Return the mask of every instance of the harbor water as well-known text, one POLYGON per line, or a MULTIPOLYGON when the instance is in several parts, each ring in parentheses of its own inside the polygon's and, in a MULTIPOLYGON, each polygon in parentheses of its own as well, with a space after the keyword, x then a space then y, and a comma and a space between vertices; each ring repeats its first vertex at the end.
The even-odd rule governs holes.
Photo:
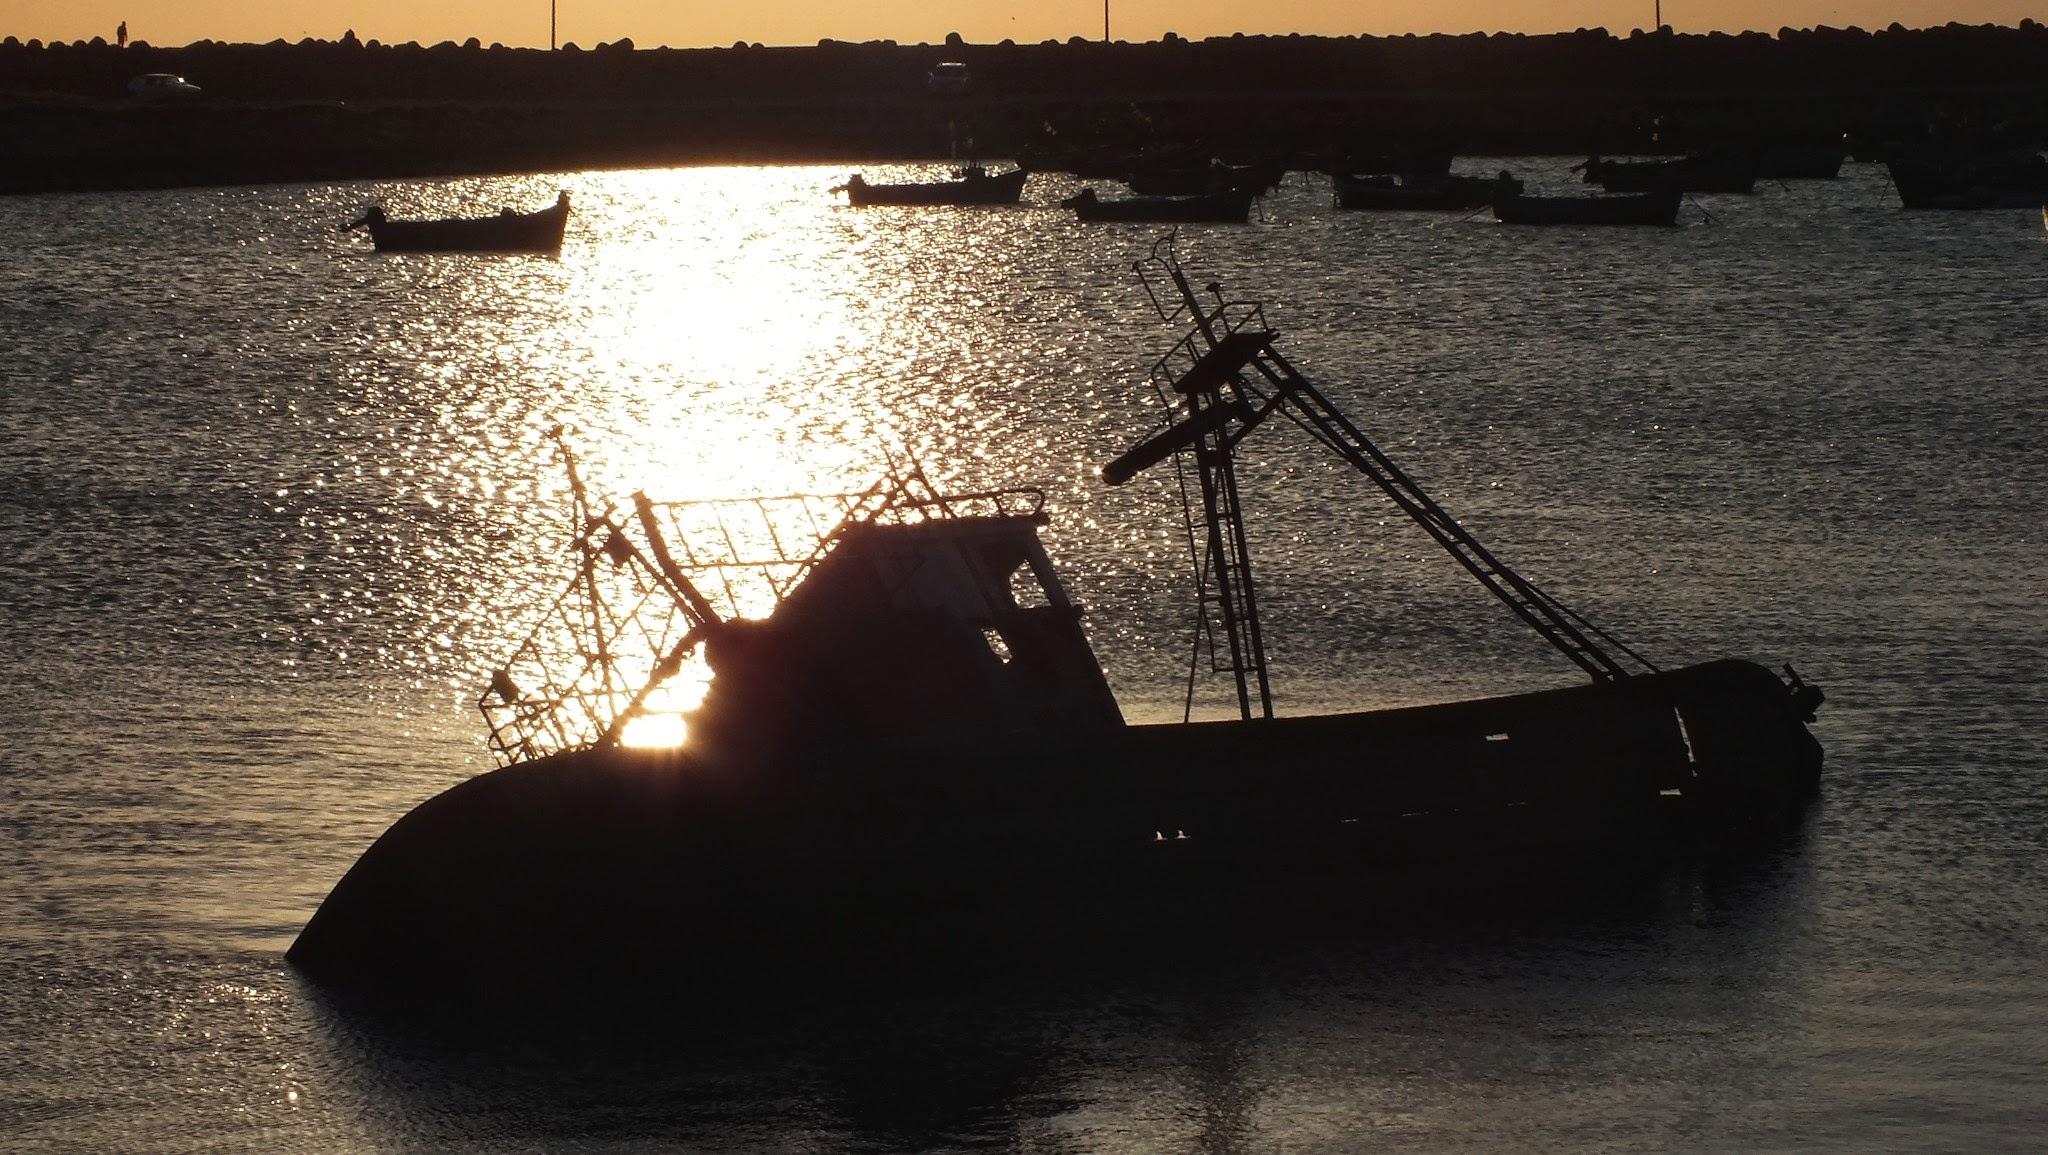
MULTIPOLYGON (((457 1033, 337 998, 297 976, 282 954, 331 886, 381 831, 427 797, 490 768, 475 698, 565 580, 566 484, 547 429, 566 424, 593 488, 673 499, 860 489, 894 457, 956 487, 1043 486, 1052 548, 1128 718, 1175 721, 1185 709, 1194 584, 1171 470, 1106 488, 1095 469, 1161 423, 1148 371, 1185 323, 1162 321, 1133 272, 1163 228, 1081 224, 1052 204, 1073 182, 1036 174, 1017 209, 848 209, 828 192, 845 168, 731 168, 29 197, 0 201, 0 853, 0 1151, 703 1151, 1340 1152, 1358 1150, 2032 1150, 2048 1126, 2048 763, 2041 350, 2048 347, 2048 241, 2034 212, 1903 213, 1879 168, 1850 165, 1841 179, 1696 198, 1677 229, 1515 229, 1478 216, 1337 212, 1324 177, 1295 173, 1246 226, 1184 226, 1174 244, 1195 283, 1263 302, 1282 351, 1507 562, 1661 665, 1732 656, 1793 665, 1829 694, 1815 728, 1829 756, 1820 799, 1796 836, 1740 862, 1679 860, 1654 876, 1452 914, 1369 901, 1006 963, 998 957, 838 985, 828 968, 766 992, 674 991, 685 1010, 529 1029, 515 1019, 457 1033), (341 226, 374 202, 401 218, 542 207, 565 188, 576 206, 561 257, 379 256, 341 226)), ((1571 684, 1579 678, 1358 477, 1277 422, 1243 447, 1243 478, 1279 711, 1301 715, 1571 684)), ((1562 192, 1567 160, 1478 161, 1562 192)), ((1225 713, 1223 686, 1201 677, 1193 712, 1225 713)))

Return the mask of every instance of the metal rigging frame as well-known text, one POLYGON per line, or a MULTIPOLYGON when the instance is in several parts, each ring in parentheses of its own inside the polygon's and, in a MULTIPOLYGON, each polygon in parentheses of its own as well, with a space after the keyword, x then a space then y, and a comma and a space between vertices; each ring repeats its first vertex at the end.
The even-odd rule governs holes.
POLYGON ((525 640, 493 674, 477 702, 489 729, 488 746, 502 766, 574 750, 621 745, 630 726, 643 716, 676 712, 659 706, 659 697, 723 622, 768 616, 856 526, 996 515, 1043 517, 1044 493, 1032 488, 953 493, 939 491, 915 460, 901 462, 884 450, 887 466, 881 479, 861 491, 701 501, 656 502, 640 492, 631 496, 631 513, 592 500, 563 428, 550 430, 568 476, 572 515, 570 549, 576 572, 525 640))
POLYGON ((1241 717, 1272 717, 1271 692, 1236 469, 1236 447, 1270 415, 1281 413, 1371 481, 1513 613, 1596 681, 1618 681, 1631 676, 1617 652, 1648 671, 1657 669, 1649 660, 1603 631, 1502 562, 1421 488, 1273 346, 1279 334, 1266 324, 1261 303, 1225 300, 1217 284, 1207 286, 1216 303, 1205 309, 1173 252, 1173 233, 1133 266, 1155 309, 1164 320, 1191 319, 1189 331, 1152 367, 1151 379, 1169 409, 1169 425, 1101 468, 1108 484, 1121 485, 1140 471, 1184 451, 1191 453, 1200 487, 1206 555, 1198 561, 1198 617, 1206 629, 1213 606, 1229 650, 1229 665, 1211 665, 1233 675, 1241 717))

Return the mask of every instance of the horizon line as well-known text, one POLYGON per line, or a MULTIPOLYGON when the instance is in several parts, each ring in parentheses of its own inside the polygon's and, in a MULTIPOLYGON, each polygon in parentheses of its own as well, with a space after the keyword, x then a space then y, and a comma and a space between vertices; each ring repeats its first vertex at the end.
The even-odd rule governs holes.
MULTIPOLYGON (((638 44, 629 37, 583 45, 571 39, 554 48, 539 44, 484 43, 480 37, 428 42, 356 38, 353 42, 365 48, 416 48, 427 50, 451 46, 464 51, 592 52, 599 49, 641 51, 715 51, 820 48, 828 46, 917 48, 1087 46, 1132 46, 1177 43, 1195 44, 1249 40, 1406 40, 1486 38, 1535 38, 1600 35, 1619 40, 1646 39, 1653 36, 1700 39, 1762 37, 1781 40, 1788 33, 1806 35, 1826 32, 1870 36, 1946 31, 1952 29, 2024 32, 2042 30, 2042 23, 2028 16, 2016 24, 1948 22, 1914 26, 1894 21, 1880 28, 1819 24, 1762 29, 1681 31, 1667 23, 1654 30, 1639 26, 1617 34, 1604 25, 1538 32, 1487 30, 1386 33, 1233 33, 1194 38, 1168 31, 1151 40, 1103 39, 1077 35, 1029 40, 974 41, 951 32, 939 41, 905 42, 889 38, 850 41, 827 36, 814 41, 771 44, 759 41, 710 44, 638 44)), ((172 51, 202 47, 263 48, 350 44, 351 29, 340 38, 307 37, 291 40, 279 36, 267 41, 195 40, 173 46, 137 40, 121 47, 101 36, 74 40, 26 38, 11 34, 0 39, 0 47, 19 50, 90 49, 172 51)))

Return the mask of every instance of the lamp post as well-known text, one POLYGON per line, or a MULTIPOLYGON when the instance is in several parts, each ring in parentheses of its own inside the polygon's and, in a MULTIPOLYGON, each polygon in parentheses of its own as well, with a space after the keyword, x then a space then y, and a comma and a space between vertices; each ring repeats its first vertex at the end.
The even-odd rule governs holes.
POLYGON ((556 14, 557 0, 550 0, 550 52, 554 51, 556 47, 556 14))
POLYGON ((1104 0, 1104 35, 1103 39, 1105 44, 1109 43, 1111 38, 1110 27, 1110 0, 1104 0))

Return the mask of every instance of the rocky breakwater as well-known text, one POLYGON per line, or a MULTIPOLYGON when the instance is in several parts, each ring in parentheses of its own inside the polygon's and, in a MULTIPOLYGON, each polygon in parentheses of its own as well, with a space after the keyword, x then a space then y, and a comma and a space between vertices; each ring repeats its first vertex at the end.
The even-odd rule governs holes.
POLYGON ((992 158, 1098 149, 1125 156, 1147 148, 1198 143, 1217 153, 1281 154, 1301 168, 1349 152, 1421 150, 1484 154, 1666 152, 1777 137, 1900 140, 1939 124, 2048 138, 2048 30, 2028 19, 2016 27, 1822 29, 1702 36, 1586 30, 1550 35, 1164 38, 1146 43, 1071 41, 919 44, 822 42, 814 47, 636 48, 628 41, 551 52, 467 43, 385 45, 353 39, 244 45, 205 42, 176 48, 0 41, 0 193, 468 174, 695 163, 943 158, 958 147, 992 158), (185 75, 201 91, 130 95, 129 81, 147 72, 185 75), (928 82, 936 64, 964 63, 972 83, 948 88, 928 82))

